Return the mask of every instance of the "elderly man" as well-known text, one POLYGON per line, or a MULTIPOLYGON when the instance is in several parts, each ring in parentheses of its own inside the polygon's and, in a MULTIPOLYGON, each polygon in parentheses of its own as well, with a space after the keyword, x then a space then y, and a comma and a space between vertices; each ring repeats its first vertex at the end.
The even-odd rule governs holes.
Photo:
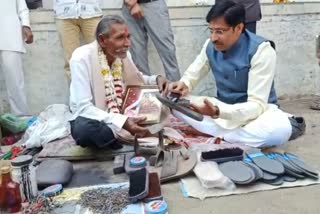
POLYGON ((30 113, 26 97, 24 83, 24 75, 23 71, 22 54, 26 52, 24 45, 24 43, 29 44, 33 42, 33 35, 30 27, 29 12, 25 0, 5 0, 1 1, 0 14, 0 25, 2 29, 2 32, 0 36, 0 56, 1 68, 4 75, 5 83, 6 81, 7 92, 12 113, 18 116, 30 116, 30 113))
POLYGON ((123 129, 140 137, 142 137, 149 134, 148 129, 139 125, 146 118, 133 118, 120 114, 123 94, 126 85, 158 84, 161 90, 166 85, 166 79, 161 76, 143 76, 137 69, 130 57, 128 50, 131 44, 130 39, 130 35, 127 26, 122 18, 118 16, 105 16, 98 24, 96 32, 96 41, 78 48, 74 52, 70 61, 71 74, 72 78, 70 89, 70 106, 73 116, 71 123, 71 132, 73 137, 79 145, 84 146, 94 145, 100 148, 105 147, 116 149, 120 146, 115 140, 115 136, 123 129))
POLYGON ((293 138, 303 133, 303 127, 300 133, 292 132, 297 128, 301 128, 297 121, 287 117, 287 114, 280 110, 277 105, 277 98, 273 83, 274 79, 276 63, 276 54, 269 41, 244 29, 245 10, 242 4, 238 4, 228 0, 219 2, 212 7, 208 14, 206 19, 209 24, 210 34, 210 40, 207 40, 196 60, 190 65, 179 82, 171 83, 168 90, 185 95, 189 93, 197 84, 201 78, 207 74, 209 69, 202 69, 208 61, 215 78, 217 89, 217 98, 207 97, 195 97, 192 102, 198 105, 192 105, 195 111, 205 115, 204 121, 200 122, 195 121, 176 112, 177 116, 185 120, 200 131, 213 136, 220 137, 229 142, 234 143, 240 143, 255 147, 261 147, 279 145, 288 141, 290 137, 293 138), (294 126, 289 122, 293 121, 294 126))

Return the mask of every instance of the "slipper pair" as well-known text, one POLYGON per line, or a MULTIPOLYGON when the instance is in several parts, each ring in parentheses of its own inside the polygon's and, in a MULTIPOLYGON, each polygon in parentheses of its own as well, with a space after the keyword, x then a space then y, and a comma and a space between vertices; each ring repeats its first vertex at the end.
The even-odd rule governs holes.
POLYGON ((247 184, 253 183, 257 178, 255 169, 251 167, 242 161, 228 161, 230 162, 225 162, 221 164, 219 164, 219 168, 222 173, 232 181, 236 184, 244 185, 247 184))
POLYGON ((149 158, 149 166, 147 167, 150 172, 157 172, 160 178, 160 182, 162 183, 181 178, 187 175, 192 171, 195 166, 197 162, 196 154, 193 152, 189 152, 186 148, 182 146, 181 149, 168 151, 160 149, 156 155, 149 158))
MULTIPOLYGON (((260 178, 262 182, 267 183, 271 185, 279 185, 283 184, 284 180, 284 177, 285 169, 282 163, 273 159, 270 159, 266 154, 262 153, 260 149, 250 149, 245 152, 246 156, 245 160, 246 162, 256 166, 260 169, 262 170, 262 174, 261 178, 260 178)), ((288 176, 286 176, 286 181, 294 181, 293 179, 288 176)))

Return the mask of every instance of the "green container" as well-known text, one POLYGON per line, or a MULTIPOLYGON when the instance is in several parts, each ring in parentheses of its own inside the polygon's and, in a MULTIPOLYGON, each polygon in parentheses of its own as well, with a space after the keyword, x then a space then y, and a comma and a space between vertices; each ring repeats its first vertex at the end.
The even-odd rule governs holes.
POLYGON ((8 130, 13 133, 17 133, 22 132, 26 130, 28 126, 27 122, 29 120, 21 119, 10 113, 7 113, 0 116, 0 122, 2 127, 8 130))

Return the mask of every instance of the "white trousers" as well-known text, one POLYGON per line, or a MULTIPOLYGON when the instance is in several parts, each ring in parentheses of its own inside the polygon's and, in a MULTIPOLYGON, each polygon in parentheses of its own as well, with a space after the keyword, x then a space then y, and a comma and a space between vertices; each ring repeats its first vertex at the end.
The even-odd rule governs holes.
POLYGON ((1 66, 5 80, 7 90, 8 98, 12 113, 18 116, 30 116, 30 112, 28 107, 25 93, 24 80, 23 68, 22 59, 22 53, 13 51, 4 51, 0 50, 0 60, 1 66))
POLYGON ((248 123, 247 125, 233 129, 227 129, 223 128, 216 123, 215 120, 208 116, 205 116, 203 121, 199 122, 177 111, 173 111, 173 114, 178 118, 184 121, 199 131, 206 134, 216 137, 222 138, 226 141, 232 143, 244 144, 248 146, 255 147, 264 147, 275 146, 283 144, 287 142, 291 135, 292 131, 292 127, 288 118, 288 114, 279 109, 276 105, 268 105, 271 106, 268 110, 256 119, 248 123))

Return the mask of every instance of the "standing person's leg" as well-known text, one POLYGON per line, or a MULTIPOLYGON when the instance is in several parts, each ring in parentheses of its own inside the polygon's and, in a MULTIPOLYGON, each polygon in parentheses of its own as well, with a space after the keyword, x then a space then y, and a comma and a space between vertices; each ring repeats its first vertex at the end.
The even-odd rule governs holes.
POLYGON ((318 61, 319 67, 319 68, 316 74, 316 93, 312 101, 310 108, 314 110, 320 110, 320 35, 318 35, 316 39, 316 56, 318 61))
POLYGON ((2 68, 6 84, 8 97, 12 113, 18 116, 30 116, 31 114, 27 102, 25 91, 24 78, 22 58, 22 53, 18 52, 10 51, 0 51, 1 54, 2 68))
POLYGON ((124 5, 122 8, 122 13, 128 25, 129 31, 131 35, 131 45, 130 52, 132 56, 133 61, 139 70, 146 75, 151 75, 151 74, 148 61, 148 36, 146 30, 144 26, 144 18, 140 20, 137 20, 131 16, 130 12, 124 5))
POLYGON ((111 149, 118 149, 122 148, 121 144, 118 143, 110 127, 107 126, 107 124, 101 121, 94 120, 82 117, 77 117, 75 120, 70 122, 71 128, 71 134, 77 144, 83 147, 92 147, 105 148, 107 147, 111 149))
POLYGON ((95 39, 95 35, 96 29, 98 24, 101 19, 101 17, 92 17, 94 18, 85 19, 81 19, 80 17, 80 28, 82 33, 84 37, 84 39, 87 44, 93 42, 95 39))
POLYGON ((157 50, 163 64, 167 79, 173 81, 177 81, 181 78, 177 60, 176 55, 176 48, 174 42, 174 37, 172 29, 170 22, 170 19, 167 6, 164 0, 159 0, 148 3, 141 4, 144 12, 145 18, 145 24, 147 32, 154 44, 157 50))
POLYGON ((57 30, 59 34, 63 49, 64 53, 64 57, 65 63, 64 67, 66 74, 67 77, 69 81, 71 80, 71 76, 69 64, 69 61, 71 57, 73 52, 76 48, 80 46, 80 27, 78 21, 78 19, 56 19, 56 24, 57 30))
POLYGON ((250 23, 245 23, 245 28, 251 32, 255 34, 256 34, 256 23, 258 22, 248 22, 250 23))

